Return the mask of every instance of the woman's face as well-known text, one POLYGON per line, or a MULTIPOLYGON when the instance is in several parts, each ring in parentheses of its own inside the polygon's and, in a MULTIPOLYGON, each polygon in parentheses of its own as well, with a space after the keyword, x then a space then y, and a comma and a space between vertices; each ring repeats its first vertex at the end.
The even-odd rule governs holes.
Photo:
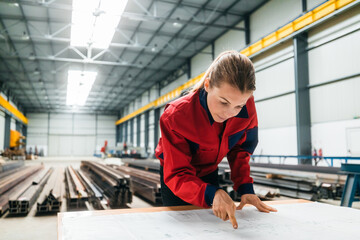
POLYGON ((206 79, 204 83, 204 87, 208 94, 207 99, 208 108, 215 122, 221 123, 232 117, 236 116, 241 110, 244 105, 246 105, 247 100, 252 96, 252 91, 243 93, 238 89, 234 87, 227 83, 222 83, 219 88, 214 86, 210 88, 208 79, 206 79))

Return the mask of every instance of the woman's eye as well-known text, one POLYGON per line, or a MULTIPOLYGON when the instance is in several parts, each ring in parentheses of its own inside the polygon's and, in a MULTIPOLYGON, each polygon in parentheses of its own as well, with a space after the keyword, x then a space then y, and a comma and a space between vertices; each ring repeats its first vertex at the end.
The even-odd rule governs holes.
POLYGON ((221 102, 221 104, 226 105, 228 104, 225 102, 221 102))

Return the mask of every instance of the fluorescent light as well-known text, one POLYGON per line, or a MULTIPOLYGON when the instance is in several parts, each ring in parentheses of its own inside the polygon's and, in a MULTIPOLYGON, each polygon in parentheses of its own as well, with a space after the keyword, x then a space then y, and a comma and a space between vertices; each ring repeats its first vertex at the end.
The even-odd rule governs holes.
POLYGON ((67 105, 71 105, 75 106, 77 105, 81 106, 85 105, 86 100, 91 90, 93 84, 97 75, 97 72, 91 72, 73 71, 69 71, 68 74, 67 98, 67 105))
POLYGON ((73 46, 86 46, 90 45, 95 48, 107 49, 110 44, 122 14, 123 13, 128 0, 73 0, 72 24, 71 31, 71 39, 70 44, 73 46))

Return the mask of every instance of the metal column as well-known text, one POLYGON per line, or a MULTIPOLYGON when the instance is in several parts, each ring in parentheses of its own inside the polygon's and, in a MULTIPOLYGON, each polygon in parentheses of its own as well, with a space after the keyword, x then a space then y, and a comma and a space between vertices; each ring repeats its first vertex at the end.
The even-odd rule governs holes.
POLYGON ((4 139, 4 150, 8 148, 9 148, 10 144, 10 136, 11 120, 11 116, 6 113, 5 114, 5 125, 4 132, 5 130, 4 139))
POLYGON ((14 129, 22 134, 21 123, 22 122, 20 122, 16 120, 15 119, 16 125, 16 129, 14 129))
POLYGON ((123 124, 119 124, 118 127, 119 125, 119 130, 120 134, 119 132, 120 136, 119 138, 121 143, 122 142, 124 141, 124 137, 123 134, 124 136, 123 131, 123 124))
POLYGON ((133 117, 130 121, 130 141, 133 146, 135 145, 134 142, 134 119, 133 117))
POLYGON ((155 149, 158 144, 159 138, 159 133, 158 135, 159 130, 159 126, 160 112, 160 108, 156 108, 154 111, 154 143, 155 149))
POLYGON ((146 152, 148 152, 149 140, 149 111, 146 111, 145 114, 145 130, 144 128, 145 136, 145 148, 146 152))
POLYGON ((115 131, 116 129, 116 144, 115 144, 116 146, 119 141, 120 143, 120 129, 119 125, 114 126, 116 127, 115 131))
MULTIPOLYGON (((294 49, 295 73, 295 88, 296 110, 297 143, 298 155, 311 155, 311 150, 312 146, 311 141, 311 128, 310 109, 309 84, 308 62, 307 43, 307 33, 303 33, 298 35, 293 39, 294 49)), ((311 164, 313 160, 309 159, 299 159, 299 164, 311 164)))
POLYGON ((128 143, 128 122, 127 120, 124 124, 124 142, 128 143))
POLYGON ((24 140, 23 138, 24 147, 26 150, 27 138, 27 127, 24 123, 22 126, 22 134, 25 138, 24 140))
POLYGON ((246 45, 250 44, 250 16, 248 15, 246 15, 244 19, 245 31, 245 43, 246 45))
POLYGON ((136 119, 137 121, 137 144, 138 148, 140 146, 141 130, 141 115, 138 115, 136 119))

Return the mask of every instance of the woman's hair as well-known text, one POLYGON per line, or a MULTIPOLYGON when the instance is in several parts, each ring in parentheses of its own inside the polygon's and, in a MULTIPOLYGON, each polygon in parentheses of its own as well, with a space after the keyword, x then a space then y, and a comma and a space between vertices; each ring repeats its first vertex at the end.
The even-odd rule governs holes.
POLYGON ((209 83, 210 87, 217 86, 215 87, 220 87, 221 84, 225 82, 238 89, 242 92, 255 91, 255 71, 252 63, 250 59, 246 56, 236 51, 225 51, 220 54, 212 63, 205 73, 201 81, 196 84, 190 91, 194 92, 204 87, 204 80, 209 77, 209 83))

